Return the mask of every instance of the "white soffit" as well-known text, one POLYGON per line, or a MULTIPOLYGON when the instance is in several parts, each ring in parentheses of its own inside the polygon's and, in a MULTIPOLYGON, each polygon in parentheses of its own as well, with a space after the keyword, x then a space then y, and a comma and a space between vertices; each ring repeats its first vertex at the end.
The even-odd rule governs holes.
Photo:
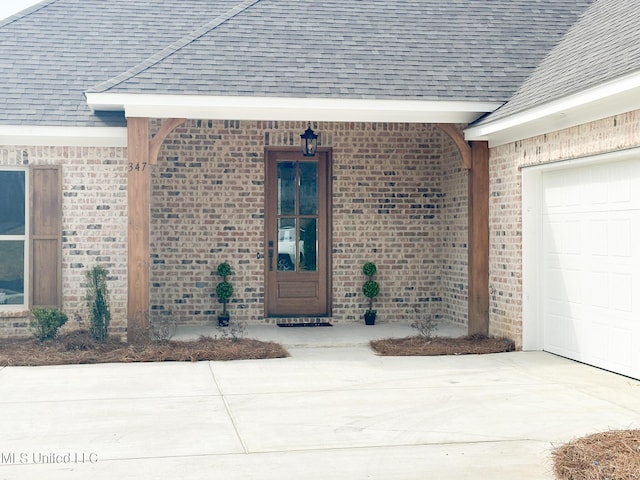
POLYGON ((640 109, 640 71, 632 74, 581 92, 496 120, 469 127, 464 131, 466 141, 488 141, 490 147, 497 146, 579 125, 635 110, 640 109))
POLYGON ((349 122, 353 121, 374 122, 445 123, 461 123, 468 124, 488 112, 494 111, 502 103, 490 102, 391 100, 312 98, 250 97, 235 97, 183 95, 129 94, 101 93, 86 93, 87 101, 90 108, 95 111, 124 110, 127 117, 205 119, 319 121, 349 122))
POLYGON ((0 125, 0 145, 39 146, 82 146, 105 147, 127 147, 127 129, 122 127, 74 127, 52 126, 34 126, 0 125))

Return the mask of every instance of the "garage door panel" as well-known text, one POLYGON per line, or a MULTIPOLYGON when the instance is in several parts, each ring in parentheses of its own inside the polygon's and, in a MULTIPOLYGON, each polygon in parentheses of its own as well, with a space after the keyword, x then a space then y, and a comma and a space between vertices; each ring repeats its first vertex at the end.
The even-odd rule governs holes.
POLYGON ((565 270, 563 278, 564 282, 563 288, 566 290, 566 298, 568 303, 580 306, 584 301, 583 290, 583 276, 581 270, 565 270))
POLYGON ((591 345, 592 348, 585 350, 584 358, 579 360, 614 371, 623 373, 629 370, 633 365, 633 354, 632 350, 634 341, 633 337, 629 336, 627 328, 616 328, 607 323, 598 323, 593 325, 594 329, 594 338, 600 339, 596 345, 591 345))
POLYGON ((589 272, 588 287, 591 304, 594 309, 600 309, 602 313, 611 306, 610 302, 611 292, 609 277, 608 272, 597 271, 589 272))
POLYGON ((640 204, 635 200, 639 200, 632 195, 632 179, 628 177, 626 178, 619 178, 618 172, 613 171, 609 173, 608 183, 610 198, 610 203, 618 208, 624 209, 631 208, 639 208, 640 204))
POLYGON ((632 231, 631 218, 624 218, 626 219, 613 220, 608 226, 610 234, 609 237, 610 255, 616 257, 622 257, 628 260, 632 255, 631 243, 632 235, 632 231))
POLYGON ((563 323, 564 327, 564 341, 563 350, 565 355, 575 357, 579 357, 583 350, 580 346, 584 344, 585 339, 580 329, 577 329, 575 322, 570 319, 566 319, 563 323))
POLYGON ((542 177, 542 187, 540 260, 544 341, 545 350, 640 379, 640 238, 640 161, 626 161, 613 164, 584 166, 544 173, 542 177))
POLYGON ((637 161, 611 163, 604 165, 563 169, 544 173, 543 213, 558 212, 596 212, 606 210, 617 210, 640 209, 640 192, 637 188, 637 182, 640 177, 640 166, 637 161))
POLYGON ((610 349, 610 353, 605 361, 609 361, 614 365, 613 370, 617 370, 619 367, 624 368, 627 366, 632 365, 633 360, 632 355, 632 350, 633 346, 632 339, 627 329, 613 329, 611 333, 611 340, 609 344, 610 349))
POLYGON ((608 220, 603 218, 590 218, 588 220, 587 233, 584 238, 586 245, 586 251, 591 255, 604 257, 608 255, 608 246, 610 242, 609 239, 610 236, 607 228, 608 224, 608 220))
POLYGON ((548 312, 548 324, 545 330, 545 345, 549 351, 556 353, 560 353, 559 350, 563 349, 565 343, 564 339, 566 330, 565 325, 567 321, 566 317, 548 312))
POLYGON ((563 271, 559 268, 549 269, 547 271, 547 276, 545 284, 545 293, 547 298, 550 302, 557 301, 567 302, 567 294, 564 288, 565 280, 563 271))
POLYGON ((549 222, 543 225, 543 232, 544 252, 545 256, 550 256, 554 254, 562 254, 562 238, 561 234, 562 230, 562 224, 549 220, 549 222))
POLYGON ((613 309, 619 312, 624 312, 633 313, 633 276, 630 274, 614 274, 612 276, 612 301, 613 309))

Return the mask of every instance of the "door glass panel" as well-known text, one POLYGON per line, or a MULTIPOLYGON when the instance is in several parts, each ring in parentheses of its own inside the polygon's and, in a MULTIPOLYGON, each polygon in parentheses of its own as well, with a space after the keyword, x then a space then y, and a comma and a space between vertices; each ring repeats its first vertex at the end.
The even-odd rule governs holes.
POLYGON ((277 167, 277 177, 278 199, 277 207, 278 211, 278 215, 296 215, 296 162, 278 162, 277 167))
POLYGON ((302 162, 300 165, 300 215, 316 215, 318 211, 317 173, 317 162, 302 162))
POLYGON ((300 269, 306 271, 317 271, 317 220, 314 218, 304 218, 300 220, 300 254, 301 256, 300 269))
POLYGON ((297 254, 296 239, 296 222, 295 218, 280 218, 278 221, 278 238, 277 261, 277 271, 291 271, 295 270, 297 254))

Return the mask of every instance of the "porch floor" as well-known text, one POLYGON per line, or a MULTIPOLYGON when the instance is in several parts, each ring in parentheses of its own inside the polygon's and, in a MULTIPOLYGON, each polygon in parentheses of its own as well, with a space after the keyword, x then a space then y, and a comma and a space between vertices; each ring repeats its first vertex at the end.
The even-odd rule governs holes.
MULTIPOLYGON (((279 327, 275 325, 248 325, 246 337, 264 341, 273 341, 288 347, 351 347, 368 345, 369 341, 388 338, 399 338, 417 335, 418 332, 407 323, 397 322, 389 322, 368 326, 363 323, 344 323, 320 327, 279 327)), ((220 334, 218 327, 213 325, 207 326, 179 326, 173 340, 187 340, 196 339, 202 335, 214 336, 220 334)), ((436 336, 451 337, 459 337, 467 334, 467 329, 465 325, 448 322, 440 322, 436 331, 436 336)))

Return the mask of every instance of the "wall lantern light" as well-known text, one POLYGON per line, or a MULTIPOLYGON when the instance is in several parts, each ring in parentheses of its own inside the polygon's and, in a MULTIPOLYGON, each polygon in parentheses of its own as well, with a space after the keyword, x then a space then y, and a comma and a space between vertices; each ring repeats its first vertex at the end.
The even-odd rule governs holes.
POLYGON ((309 123, 308 127, 304 133, 300 135, 301 139, 302 153, 303 151, 304 156, 310 157, 315 156, 317 149, 317 141, 318 135, 313 132, 309 123))

